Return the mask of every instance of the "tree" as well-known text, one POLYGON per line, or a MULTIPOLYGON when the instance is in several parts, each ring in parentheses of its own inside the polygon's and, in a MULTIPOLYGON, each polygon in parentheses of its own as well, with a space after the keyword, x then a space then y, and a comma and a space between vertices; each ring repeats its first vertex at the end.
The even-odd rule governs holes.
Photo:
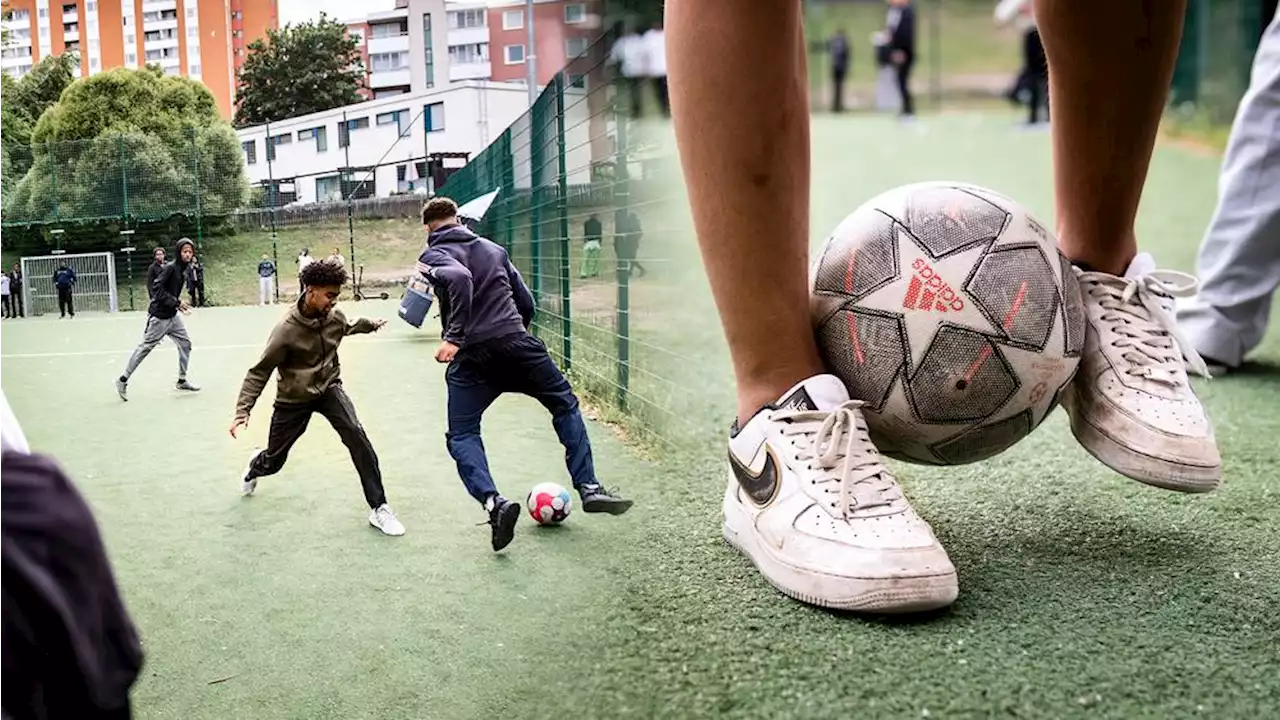
POLYGON ((74 81, 79 71, 79 58, 73 53, 43 58, 19 81, 6 74, 0 77, 0 97, 4 98, 0 106, 0 144, 4 149, 4 176, 6 180, 22 177, 30 168, 32 160, 30 146, 32 130, 43 112, 56 103, 65 89, 74 81))
POLYGON ((346 26, 321 14, 320 19, 269 31, 265 40, 257 40, 249 45, 249 52, 239 74, 240 87, 234 124, 239 127, 267 123, 363 101, 358 91, 364 86, 365 72, 356 40, 347 34, 346 26))
POLYGON ((248 191, 238 139, 228 123, 220 117, 214 98, 202 84, 188 79, 163 75, 158 69, 117 69, 74 82, 63 92, 61 100, 43 112, 31 133, 33 165, 4 197, 6 221, 39 222, 72 218, 89 219, 128 216, 141 219, 160 219, 176 214, 226 214, 242 206, 248 191))

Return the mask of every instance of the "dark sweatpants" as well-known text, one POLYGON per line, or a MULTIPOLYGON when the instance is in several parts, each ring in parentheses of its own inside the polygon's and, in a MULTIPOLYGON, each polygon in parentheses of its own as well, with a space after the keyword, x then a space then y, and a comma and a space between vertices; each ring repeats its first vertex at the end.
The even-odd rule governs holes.
POLYGON ((328 420, 348 450, 359 475, 367 503, 373 509, 386 502, 377 456, 356 414, 353 404, 339 383, 332 384, 319 398, 305 404, 276 404, 273 409, 267 449, 255 457, 250 467, 250 478, 268 476, 279 472, 285 464, 290 449, 306 430, 313 413, 321 414, 328 420))
POLYGON ((100 531, 89 505, 56 461, 46 456, 5 451, 2 458, 3 498, 2 548, 3 562, 3 718, 74 718, 78 720, 127 720, 131 717, 129 693, 145 660, 137 631, 121 598, 100 531))
POLYGON ((577 399, 570 385, 553 360, 541 340, 527 333, 517 333, 464 348, 457 354, 446 372, 448 395, 448 419, 447 446, 469 494, 482 504, 490 494, 498 493, 489 468, 480 432, 483 413, 501 395, 508 392, 524 394, 537 400, 550 411, 554 428, 565 451, 566 465, 575 488, 596 482, 590 444, 577 399))

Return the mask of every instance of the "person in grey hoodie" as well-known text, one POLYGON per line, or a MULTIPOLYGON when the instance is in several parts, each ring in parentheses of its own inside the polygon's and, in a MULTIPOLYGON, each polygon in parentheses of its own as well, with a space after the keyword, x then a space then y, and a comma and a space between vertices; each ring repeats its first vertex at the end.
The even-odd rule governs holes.
POLYGON ((181 298, 188 267, 194 257, 194 243, 185 237, 178 241, 174 260, 166 264, 152 283, 147 322, 141 342, 130 357, 124 373, 115 380, 115 387, 121 399, 127 401, 127 384, 130 377, 159 342, 166 336, 171 337, 177 347, 179 371, 176 387, 180 391, 194 392, 200 389, 186 378, 191 349, 191 342, 180 314, 189 314, 189 307, 181 298))

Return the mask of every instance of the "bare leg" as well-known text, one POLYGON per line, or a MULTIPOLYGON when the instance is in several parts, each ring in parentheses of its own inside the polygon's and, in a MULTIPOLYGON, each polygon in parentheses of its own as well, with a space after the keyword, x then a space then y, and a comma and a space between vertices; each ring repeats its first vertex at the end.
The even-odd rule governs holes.
POLYGON ((666 7, 670 95, 676 135, 701 252, 728 343, 737 380, 739 421, 746 422, 762 405, 774 401, 797 382, 824 372, 809 316, 808 249, 810 160, 809 115, 800 0, 753 0, 749 11, 737 0, 668 0, 666 7), (774 53, 769 63, 751 63, 761 50, 790 42, 793 50, 774 53))
POLYGON ((1036 0, 1036 17, 1050 67, 1050 94, 1053 104, 1053 148, 1056 194, 1057 232, 1063 253, 1097 271, 1121 275, 1137 252, 1134 223, 1161 115, 1169 91, 1187 0, 1036 0))

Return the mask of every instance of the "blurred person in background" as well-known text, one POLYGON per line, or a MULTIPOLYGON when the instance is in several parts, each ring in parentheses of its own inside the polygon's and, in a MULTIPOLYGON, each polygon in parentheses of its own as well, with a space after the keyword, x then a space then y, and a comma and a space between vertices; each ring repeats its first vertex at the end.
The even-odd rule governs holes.
POLYGON ((75 315, 73 294, 77 278, 75 271, 67 266, 66 262, 61 260, 52 278, 56 289, 61 318, 65 318, 69 314, 73 319, 75 315))
POLYGON ((845 29, 839 29, 828 43, 828 48, 833 87, 832 112, 841 113, 844 109, 844 85, 846 80, 851 49, 845 29))
POLYGON ((301 251, 297 259, 299 282, 299 292, 300 296, 306 289, 301 280, 301 273, 308 265, 316 260, 315 258, 309 255, 309 249, 304 247, 301 251))
POLYGON ((1280 9, 1262 36, 1254 60, 1250 83, 1236 113, 1220 173, 1219 202, 1198 252, 1197 273, 1203 278, 1197 295, 1177 313, 1189 340, 1215 374, 1239 369, 1246 355, 1261 343, 1267 328, 1273 298, 1280 283, 1280 9))
POLYGON ((603 238, 603 226, 596 213, 592 213, 584 223, 583 229, 584 233, 584 240, 583 257, 580 268, 580 278, 598 277, 600 272, 600 254, 603 238))
POLYGON ((659 22, 643 34, 642 38, 646 68, 646 72, 654 88, 663 116, 670 117, 670 107, 668 90, 665 39, 665 34, 659 22))
POLYGON ((267 253, 263 253, 260 262, 257 267, 259 282, 259 295, 260 305, 274 304, 274 281, 276 274, 276 268, 274 264, 267 253))
POLYGON ((632 119, 638 119, 643 116, 642 88, 648 69, 646 44, 641 34, 634 30, 623 30, 619 24, 617 37, 610 51, 609 63, 615 66, 620 84, 629 97, 632 119))
POLYGON ((196 256, 193 256, 191 262, 187 268, 187 286, 192 307, 200 307, 205 305, 205 293, 204 272, 203 267, 196 256))
POLYGON ((24 317, 23 282, 23 273, 21 269, 20 263, 14 263, 11 270, 8 274, 10 281, 11 301, 14 305, 16 312, 16 317, 24 317))
POLYGON ((153 262, 148 267, 146 284, 149 299, 153 294, 153 286, 154 280, 158 277, 164 266, 166 259, 165 250, 161 247, 156 247, 153 251, 153 262))
POLYGON ((1035 21, 1034 7, 1031 0, 1001 0, 994 12, 996 22, 1001 25, 1014 24, 1022 34, 1023 46, 1023 64, 1009 97, 1016 103, 1025 103, 1029 109, 1028 128, 1041 126, 1040 111, 1044 107, 1046 121, 1048 117, 1048 67, 1043 45, 1035 21))
POLYGON ((915 61, 916 21, 915 9, 910 0, 888 0, 889 6, 886 14, 885 33, 891 61, 895 69, 901 101, 900 115, 905 119, 913 118, 915 114, 913 97, 910 88, 910 74, 915 61))
POLYGON ((0 276, 0 303, 2 303, 2 312, 0 316, 7 318, 11 318, 11 279, 7 273, 0 276))

